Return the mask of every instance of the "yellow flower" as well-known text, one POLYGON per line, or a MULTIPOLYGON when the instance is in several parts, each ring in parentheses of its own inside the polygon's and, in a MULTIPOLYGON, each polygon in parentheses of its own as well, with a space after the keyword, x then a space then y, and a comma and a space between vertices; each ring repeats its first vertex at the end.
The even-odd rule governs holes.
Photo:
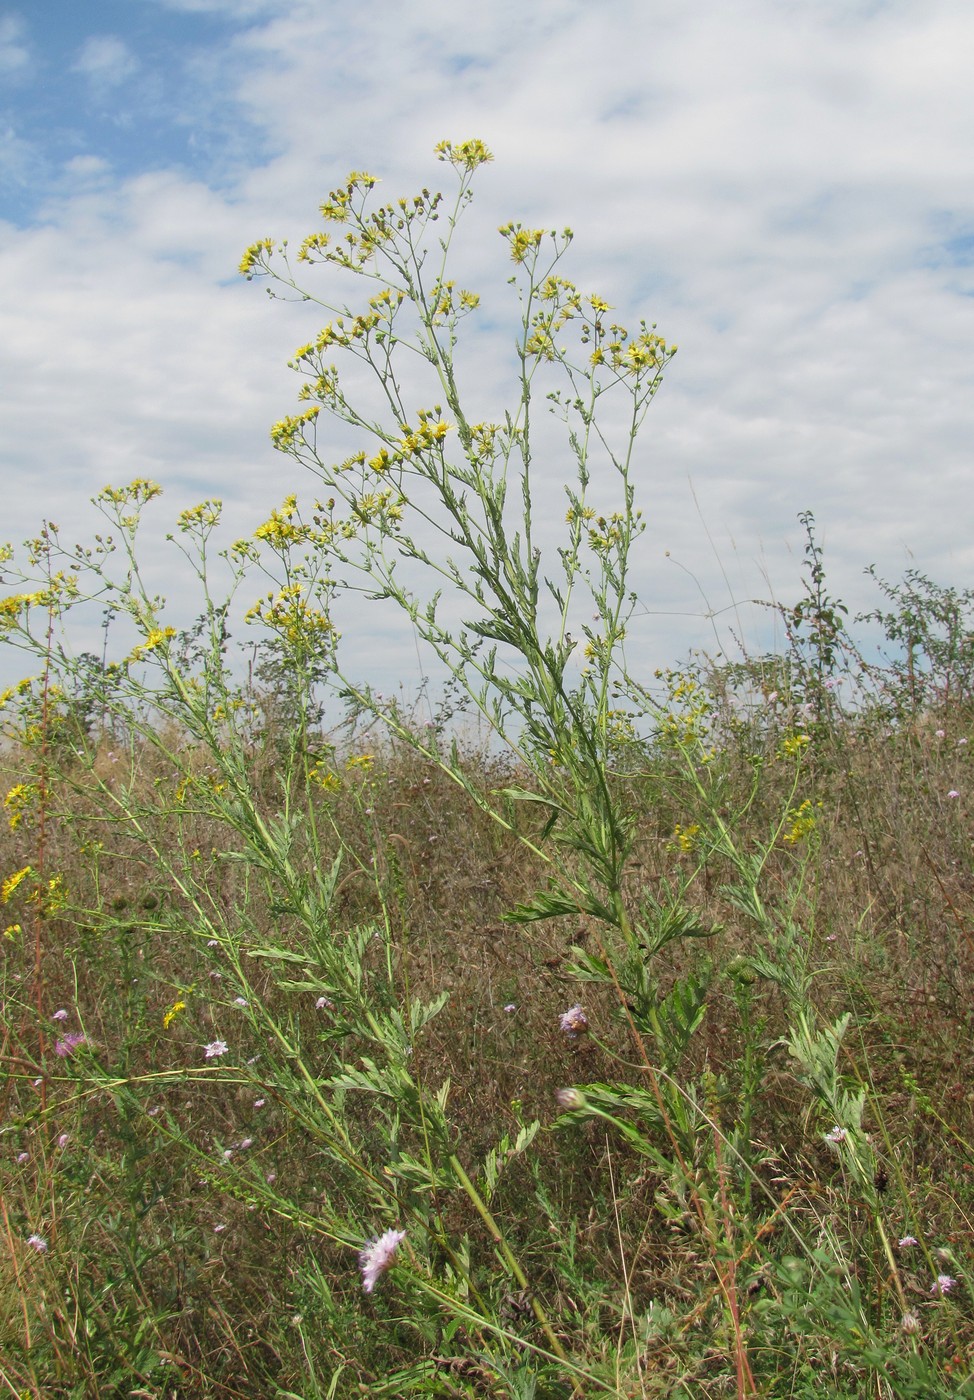
POLYGON ((26 877, 32 873, 32 867, 28 865, 7 877, 0 888, 0 904, 6 904, 26 877))
POLYGON ((3 801, 3 806, 7 810, 10 829, 14 830, 19 826, 28 807, 36 791, 35 785, 17 784, 9 790, 3 801))
POLYGON ((165 1013, 162 1019, 163 1028, 167 1030, 180 1013, 186 1009, 186 1002, 183 1000, 176 1000, 168 1009, 165 1013))
POLYGON ((799 755, 804 747, 810 743, 809 735, 804 734, 796 734, 784 737, 778 755, 793 758, 799 755))

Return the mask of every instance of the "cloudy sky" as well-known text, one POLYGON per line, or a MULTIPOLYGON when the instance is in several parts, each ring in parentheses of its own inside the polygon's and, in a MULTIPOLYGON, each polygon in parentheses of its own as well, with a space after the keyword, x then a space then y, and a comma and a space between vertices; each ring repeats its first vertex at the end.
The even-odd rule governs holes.
MULTIPOLYGON (((754 597, 798 598, 802 509, 815 511, 833 586, 856 611, 878 601, 861 570, 872 562, 893 579, 914 566, 949 584, 971 582, 974 293, 974 102, 970 82, 974 11, 968 0, 610 0, 373 0, 369 5, 300 0, 0 0, 0 539, 21 540, 46 516, 80 538, 97 525, 85 502, 104 485, 148 475, 164 487, 149 570, 185 623, 196 599, 167 559, 161 538, 180 510, 207 495, 224 499, 228 540, 251 531, 287 491, 315 488, 269 446, 268 425, 292 409, 297 383, 284 362, 310 331, 306 308, 276 304, 235 274, 242 248, 261 236, 300 238, 318 225, 317 204, 354 167, 373 171, 390 197, 445 178, 431 151, 440 138, 482 137, 497 159, 481 173, 466 239, 496 331, 511 309, 498 224, 509 218, 576 231, 566 275, 606 297, 628 323, 644 316, 681 347, 645 427, 637 476, 647 521, 638 582, 646 606, 634 638, 650 669, 714 638, 706 611, 745 629, 749 646, 767 645, 767 615, 732 608, 754 597)), ((381 684, 414 683, 421 664, 409 633, 363 611, 346 630, 346 663, 381 684)), ((499 390, 509 366, 501 339, 485 335, 473 351, 486 381, 499 390)), ((563 498, 550 491, 552 522, 564 516, 563 498)), ((553 489, 565 463, 545 462, 553 489)))

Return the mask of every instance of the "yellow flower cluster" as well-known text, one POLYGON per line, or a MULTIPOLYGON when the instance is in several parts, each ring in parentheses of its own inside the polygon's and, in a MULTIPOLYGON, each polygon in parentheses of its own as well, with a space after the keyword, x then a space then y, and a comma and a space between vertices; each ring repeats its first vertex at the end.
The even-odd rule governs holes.
POLYGON ((420 409, 418 427, 414 430, 407 425, 401 427, 403 435, 399 442, 402 459, 408 459, 416 454, 442 443, 450 429, 450 425, 439 419, 439 408, 432 410, 436 417, 436 421, 426 412, 420 409))
POLYGON ((9 825, 12 831, 17 829, 37 792, 36 785, 19 783, 13 786, 7 793, 3 801, 3 805, 7 813, 9 825))
POLYGON ((804 748, 810 743, 809 735, 798 733, 786 737, 782 740, 779 751, 779 757, 794 758, 799 756, 804 748))
POLYGON ((32 873, 32 868, 29 864, 6 878, 0 886, 0 904, 7 904, 23 881, 32 873))
POLYGON ((219 524, 222 508, 222 502, 218 499, 207 499, 181 512, 177 520, 178 527, 181 531, 186 532, 196 529, 210 530, 219 524))
POLYGON ((314 405, 298 415, 289 416, 274 424, 270 434, 274 447, 282 451, 293 451, 298 438, 303 436, 304 428, 314 422, 320 412, 320 405, 314 405))
POLYGON ((183 1000, 177 999, 167 1010, 164 1014, 162 1020, 163 1028, 167 1030, 182 1011, 186 1009, 187 1003, 183 1000))
POLYGON ((147 655, 161 648, 176 635, 176 629, 170 625, 164 628, 152 628, 147 634, 144 641, 136 645, 126 659, 126 663, 134 663, 143 659, 147 655))
POLYGON ((539 247, 546 234, 547 230, 543 229, 524 229, 520 223, 509 223, 500 227, 498 231, 508 241, 512 260, 519 264, 523 264, 531 252, 539 247))
POLYGON ((278 549, 284 549, 292 545, 303 543, 313 538, 315 533, 313 529, 299 520, 295 522, 297 511, 297 500, 295 494, 287 496, 281 506, 273 510, 269 519, 254 530, 254 537, 278 549))
POLYGON ((807 799, 796 808, 790 810, 786 816, 791 825, 788 830, 783 833, 782 839, 786 844, 793 845, 798 844, 816 827, 818 818, 817 814, 823 805, 821 801, 814 804, 807 799))
POLYGON ((493 161, 493 155, 480 139, 471 139, 455 145, 448 140, 442 140, 433 148, 439 160, 449 162, 457 168, 472 171, 481 165, 493 161))
POLYGON ((270 593, 249 610, 244 619, 248 622, 259 622, 270 628, 292 645, 313 648, 335 632, 334 626, 325 613, 309 605, 303 596, 303 584, 293 583, 284 587, 276 594, 270 593))
POLYGON ((676 824, 672 838, 667 844, 669 850, 687 853, 693 851, 698 843, 700 830, 699 824, 694 823, 684 827, 680 824, 676 824))
POLYGON ((136 478, 127 485, 117 488, 108 486, 96 497, 97 502, 118 506, 133 505, 139 508, 162 494, 162 488, 156 483, 146 478, 136 478))
POLYGON ((243 275, 251 280, 257 271, 267 270, 267 260, 273 252, 273 243, 271 239, 265 238, 250 245, 245 251, 241 259, 238 270, 243 275))

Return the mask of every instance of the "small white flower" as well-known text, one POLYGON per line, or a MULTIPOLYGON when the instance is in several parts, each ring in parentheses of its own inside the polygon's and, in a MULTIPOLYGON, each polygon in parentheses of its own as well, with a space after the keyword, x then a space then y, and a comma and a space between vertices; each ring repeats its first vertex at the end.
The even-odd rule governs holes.
POLYGON ((512 1002, 505 1005, 503 1009, 505 1013, 510 1014, 516 1012, 517 1008, 516 1004, 512 1002))
POLYGON ((228 1052, 228 1044, 224 1041, 219 1039, 207 1044, 204 1048, 205 1059, 211 1059, 220 1057, 228 1052))
POLYGON ((405 1237, 405 1230, 389 1229, 377 1238, 367 1243, 360 1253, 359 1259, 363 1280, 364 1291, 368 1293, 372 1292, 379 1278, 391 1265, 401 1242, 405 1237))
POLYGON ((262 1108, 265 1104, 266 1100, 263 1098, 259 1098, 254 1101, 253 1107, 256 1109, 262 1108))
POLYGON ((335 1004, 328 998, 324 996, 320 996, 316 1001, 315 1005, 317 1010, 332 1010, 335 1004))
POLYGON ((248 1003, 246 999, 242 996, 237 996, 234 1000, 234 1004, 240 1007, 247 1007, 248 1003))
POLYGON ((840 1126, 836 1125, 830 1132, 824 1135, 827 1142, 838 1143, 845 1141, 848 1135, 847 1130, 840 1126))

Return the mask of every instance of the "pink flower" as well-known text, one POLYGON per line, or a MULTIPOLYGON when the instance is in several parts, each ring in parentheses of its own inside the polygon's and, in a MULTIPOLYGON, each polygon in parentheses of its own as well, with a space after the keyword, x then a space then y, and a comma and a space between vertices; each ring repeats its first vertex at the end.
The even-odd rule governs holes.
POLYGON ((936 1296, 942 1296, 948 1292, 956 1286, 956 1279, 949 1275, 945 1274, 939 1274, 932 1286, 930 1292, 936 1296))
POLYGON ((848 1134, 846 1129, 840 1126, 836 1125, 829 1133, 825 1134, 825 1140, 832 1143, 839 1143, 843 1141, 847 1138, 848 1134))
POLYGON ((572 1110, 584 1107, 585 1101, 583 1094, 577 1089, 573 1087, 559 1089, 556 1093, 556 1101, 563 1110, 572 1110))
POLYGON ((54 1048, 57 1055, 62 1058, 69 1057, 75 1049, 86 1043, 86 1036, 79 1032, 70 1032, 61 1039, 57 1041, 54 1048))
POLYGON ((315 1005, 317 1010, 332 1010, 335 1004, 328 998, 324 996, 320 996, 316 1001, 315 1005))
POLYGON ((914 1246, 918 1243, 917 1239, 911 1235, 907 1235, 899 1239, 898 1244, 898 1248, 906 1248, 914 1246))
POLYGON ((958 799, 960 796, 959 790, 951 789, 947 794, 948 799, 958 799))
POLYGON ((226 1042, 218 1039, 208 1044, 204 1048, 204 1054, 206 1059, 211 1059, 220 1057, 228 1052, 228 1046, 226 1042))
POLYGON ((573 1040, 588 1029, 588 1019, 581 1005, 577 1003, 560 1016, 560 1029, 573 1040))
POLYGON ((39 1253, 46 1253, 48 1249, 48 1241, 37 1233, 29 1235, 26 1244, 39 1253))
POLYGON ((67 1021, 69 1014, 67 1010, 62 1008, 52 1014, 52 1020, 59 1022, 67 1021))
POLYGON ((364 1291, 368 1293, 372 1292, 378 1279, 392 1264, 400 1243, 405 1237, 405 1230, 389 1229, 379 1237, 367 1243, 360 1253, 359 1259, 363 1280, 364 1291))
POLYGON ((57 1140, 57 1147, 62 1150, 68 1146, 70 1139, 68 1133, 61 1133, 57 1140))

